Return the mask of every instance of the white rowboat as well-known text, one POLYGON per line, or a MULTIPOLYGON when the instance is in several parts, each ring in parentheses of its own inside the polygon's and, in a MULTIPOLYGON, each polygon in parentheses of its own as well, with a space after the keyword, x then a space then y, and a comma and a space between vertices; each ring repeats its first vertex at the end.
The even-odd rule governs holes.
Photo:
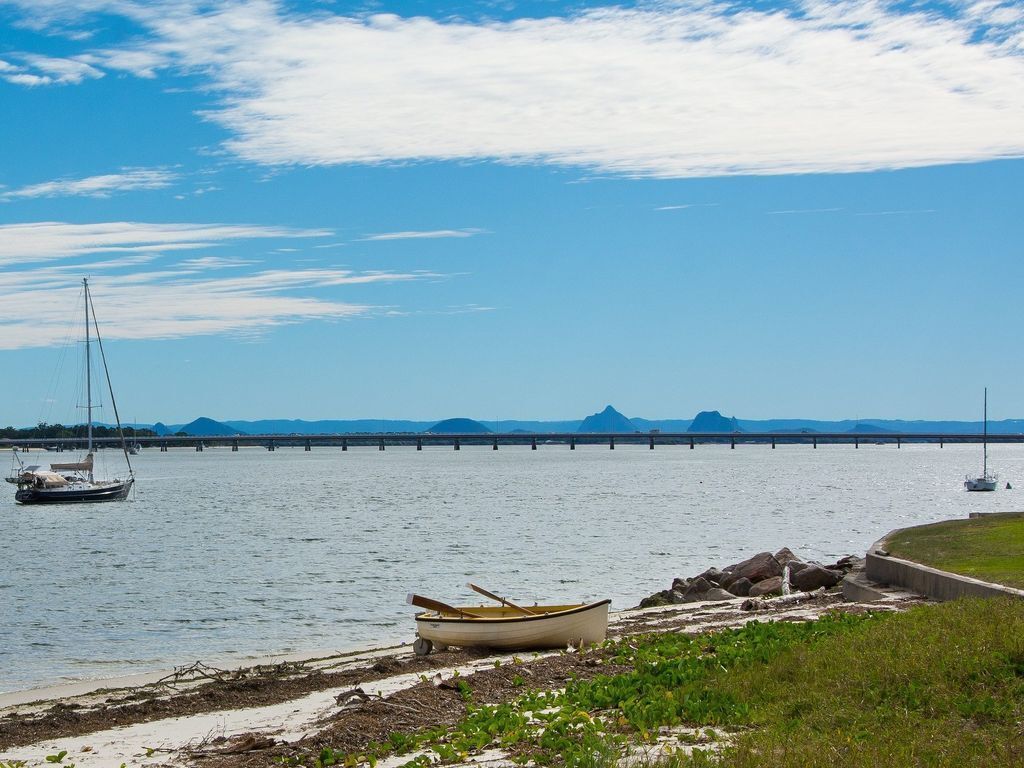
POLYGON ((440 649, 446 646, 467 647, 481 647, 499 650, 527 650, 561 648, 603 642, 606 636, 609 604, 608 599, 589 604, 531 606, 526 609, 505 605, 493 607, 450 608, 446 606, 419 614, 415 616, 418 638, 413 648, 418 655, 426 655, 435 647, 440 649))

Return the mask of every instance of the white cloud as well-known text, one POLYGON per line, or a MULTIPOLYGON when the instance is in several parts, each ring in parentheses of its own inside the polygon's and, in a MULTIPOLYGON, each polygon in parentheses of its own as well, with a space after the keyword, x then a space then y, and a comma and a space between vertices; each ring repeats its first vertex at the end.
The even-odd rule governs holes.
POLYGON ((87 79, 97 79, 104 76, 103 72, 85 61, 73 58, 52 57, 33 54, 24 54, 18 57, 23 61, 23 66, 17 68, 6 61, 0 69, 1 77, 11 83, 31 86, 46 85, 76 85, 87 79))
POLYGON ((364 18, 333 16, 299 17, 266 1, 225 5, 217 13, 165 17, 152 22, 163 50, 172 52, 186 70, 204 72, 224 101, 207 115, 233 132, 227 148, 244 158, 262 164, 331 164, 470 159, 585 166, 608 172, 665 177, 870 170, 1024 155, 1024 61, 1020 49, 1021 22, 1008 17, 1000 35, 980 35, 979 18, 994 19, 993 10, 950 18, 922 10, 908 11, 875 0, 805 1, 797 11, 751 9, 712 3, 591 10, 572 17, 474 23, 381 15, 364 18))
MULTIPOLYGON (((417 280, 434 276, 430 273, 356 272, 338 269, 271 270, 229 278, 196 277, 192 269, 110 276, 90 281, 104 339, 163 339, 212 334, 259 335, 276 326, 312 320, 334 320, 371 313, 373 306, 294 294, 295 290, 307 293, 328 287, 417 280)), ((63 344, 67 335, 69 307, 74 307, 81 287, 80 279, 55 266, 0 274, 0 351, 63 344)))
POLYGON ((35 184, 12 190, 0 194, 0 199, 29 198, 67 196, 80 196, 105 197, 117 192, 160 189, 170 186, 179 176, 175 173, 161 169, 124 169, 119 173, 98 175, 79 179, 62 179, 35 184))
POLYGON ((463 238, 471 237, 483 233, 482 229, 470 229, 415 231, 403 231, 368 235, 358 239, 362 241, 383 241, 413 239, 463 238))
POLYGON ((49 261, 90 254, 154 252, 197 249, 228 241, 263 238, 297 238, 331 236, 330 230, 300 230, 266 226, 206 224, 159 224, 132 222, 113 222, 82 224, 55 222, 36 222, 32 223, 0 225, 0 266, 22 263, 49 261))
MULTIPOLYGON (((606 173, 661 177, 860 171, 1024 156, 1024 15, 1017 3, 954 2, 946 15, 922 5, 873 0, 805 0, 783 8, 753 7, 710 1, 590 9, 570 16, 479 22, 391 16, 300 15, 273 1, 137 4, 120 0, 87 0, 85 9, 122 13, 150 31, 150 39, 86 52, 76 64, 115 67, 147 77, 167 66, 200 77, 221 99, 205 115, 231 131, 227 149, 258 164, 360 164, 462 159, 579 166, 606 173)), ((43 14, 73 18, 77 5, 67 0, 45 0, 43 14)))

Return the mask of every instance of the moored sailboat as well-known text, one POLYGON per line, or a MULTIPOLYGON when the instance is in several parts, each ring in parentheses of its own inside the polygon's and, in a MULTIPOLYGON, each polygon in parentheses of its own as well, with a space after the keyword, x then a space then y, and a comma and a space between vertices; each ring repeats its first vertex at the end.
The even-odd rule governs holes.
POLYGON ((86 408, 88 416, 86 456, 79 462, 51 463, 47 468, 40 465, 25 465, 16 451, 13 454, 18 465, 7 480, 18 487, 14 498, 20 504, 49 504, 118 501, 126 499, 134 484, 134 476, 123 431, 121 427, 94 309, 87 278, 83 280, 85 311, 85 360, 86 408), (127 465, 127 479, 97 479, 94 472, 93 416, 90 349, 92 341, 90 330, 90 308, 92 322, 121 442, 121 446, 127 465))
POLYGON ((981 476, 973 477, 969 476, 965 479, 964 486, 967 491, 992 491, 996 490, 998 479, 997 475, 989 473, 987 465, 987 387, 984 391, 983 447, 983 471, 981 476))

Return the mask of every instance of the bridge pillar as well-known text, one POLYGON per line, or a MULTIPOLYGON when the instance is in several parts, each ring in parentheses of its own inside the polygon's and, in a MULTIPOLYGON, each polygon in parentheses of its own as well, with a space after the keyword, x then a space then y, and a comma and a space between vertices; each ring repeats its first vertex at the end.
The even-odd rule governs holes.
POLYGON ((348 449, 348 443, 347 438, 343 438, 342 441, 342 451, 347 451, 348 449))
POLYGON ((238 440, 234 440, 232 444, 232 452, 238 452, 239 448, 238 440))
POLYGON ((416 450, 418 451, 422 451, 423 447, 422 438, 417 438, 416 445, 416 450))
POLYGON ((855 449, 859 449, 859 438, 855 438, 855 449))
POLYGON ((385 442, 383 438, 379 439, 378 451, 384 451, 385 449, 385 442))
POLYGON ((773 436, 771 440, 771 445, 772 449, 775 449, 776 447, 776 438, 773 436))
POLYGON ((305 443, 305 448, 303 449, 307 452, 311 451, 311 441, 307 439, 305 443))
POLYGON ((689 447, 691 450, 694 449, 695 445, 695 441, 693 437, 690 437, 689 447))
POLYGON ((900 448, 901 448, 901 438, 899 437, 897 437, 897 447, 900 448))
POLYGON ((195 451, 198 452, 202 452, 204 449, 203 444, 200 442, 196 444, 195 451))
POLYGON ((735 439, 733 436, 731 439, 731 449, 735 449, 735 439))
POLYGON ((495 437, 493 441, 493 443, 492 450, 497 451, 498 449, 498 441, 496 437, 495 437))
POLYGON ((615 440, 614 435, 610 437, 609 448, 612 450, 616 449, 615 448, 615 440))
POLYGON ((816 449, 817 447, 817 440, 815 436, 813 439, 812 437, 813 443, 813 448, 816 449))
POLYGON ((654 450, 655 446, 655 442, 653 437, 650 437, 649 442, 649 448, 650 450, 654 450))
POLYGON ((944 446, 944 441, 940 439, 940 448, 943 448, 944 446))
POLYGON ((276 448, 274 441, 272 441, 272 440, 268 442, 267 449, 268 451, 273 452, 277 449, 276 448))
POLYGON ((168 450, 166 442, 162 442, 164 443, 161 443, 160 452, 167 452, 168 450))
POLYGON ((576 448, 576 441, 575 437, 570 437, 570 450, 575 450, 576 448))
POLYGON ((534 438, 531 438, 531 450, 537 450, 537 444, 536 437, 532 437, 534 438))
POLYGON ((454 450, 459 451, 460 449, 460 442, 458 438, 454 438, 454 450))

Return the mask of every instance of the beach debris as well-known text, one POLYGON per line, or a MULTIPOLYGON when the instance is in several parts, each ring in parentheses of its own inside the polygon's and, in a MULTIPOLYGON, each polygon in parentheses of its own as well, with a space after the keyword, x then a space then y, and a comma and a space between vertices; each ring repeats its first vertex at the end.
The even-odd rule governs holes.
POLYGON ((224 682, 230 673, 224 670, 207 665, 199 660, 192 664, 175 667, 173 672, 154 682, 155 686, 165 685, 172 688, 179 683, 192 682, 198 679, 206 679, 218 682, 224 682))
POLYGON ((343 709, 350 708, 358 705, 370 699, 372 697, 364 691, 361 687, 356 687, 337 695, 335 698, 336 703, 343 709))

